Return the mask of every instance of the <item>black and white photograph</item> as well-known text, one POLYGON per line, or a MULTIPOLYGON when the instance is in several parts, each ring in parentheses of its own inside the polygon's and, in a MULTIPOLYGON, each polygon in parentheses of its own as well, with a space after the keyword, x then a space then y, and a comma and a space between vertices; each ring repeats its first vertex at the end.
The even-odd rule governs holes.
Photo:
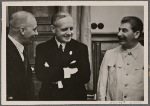
POLYGON ((2 105, 31 105, 64 104, 148 104, 148 73, 150 73, 148 70, 148 1, 60 1, 20 1, 8 2, 2 2, 2 25, 1 64, 1 101, 2 105))

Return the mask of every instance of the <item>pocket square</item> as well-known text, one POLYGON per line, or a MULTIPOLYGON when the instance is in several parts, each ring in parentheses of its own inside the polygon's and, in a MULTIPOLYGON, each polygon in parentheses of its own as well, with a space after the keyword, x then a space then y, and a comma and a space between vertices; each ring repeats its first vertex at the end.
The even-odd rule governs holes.
POLYGON ((46 61, 44 65, 46 66, 44 67, 49 67, 48 63, 46 61))
POLYGON ((74 60, 69 64, 73 64, 76 63, 76 60, 74 60))

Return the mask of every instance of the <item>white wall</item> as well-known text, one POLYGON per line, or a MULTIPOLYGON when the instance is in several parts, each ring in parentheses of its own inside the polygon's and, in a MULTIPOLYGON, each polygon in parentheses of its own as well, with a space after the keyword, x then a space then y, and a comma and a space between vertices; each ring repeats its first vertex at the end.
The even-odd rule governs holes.
POLYGON ((6 8, 6 26, 9 27, 9 23, 8 20, 9 22, 8 10, 8 5, 6 8))
POLYGON ((92 28, 91 31, 93 33, 114 33, 118 32, 118 28, 120 24, 121 19, 125 16, 135 16, 139 17, 143 22, 144 18, 144 7, 142 6, 92 6, 91 9, 91 23, 102 23, 104 24, 104 28, 103 29, 99 29, 97 28, 93 30, 92 28))

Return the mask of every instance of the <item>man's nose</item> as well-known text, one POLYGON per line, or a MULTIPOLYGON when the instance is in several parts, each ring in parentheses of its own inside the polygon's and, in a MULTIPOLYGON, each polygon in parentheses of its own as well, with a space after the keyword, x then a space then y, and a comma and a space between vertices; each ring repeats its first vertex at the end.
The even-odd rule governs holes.
POLYGON ((117 35, 120 36, 122 36, 122 31, 120 30, 117 35))
POLYGON ((68 29, 67 34, 72 34, 74 32, 72 30, 68 29))
POLYGON ((36 35, 38 35, 38 31, 36 29, 35 34, 36 35))

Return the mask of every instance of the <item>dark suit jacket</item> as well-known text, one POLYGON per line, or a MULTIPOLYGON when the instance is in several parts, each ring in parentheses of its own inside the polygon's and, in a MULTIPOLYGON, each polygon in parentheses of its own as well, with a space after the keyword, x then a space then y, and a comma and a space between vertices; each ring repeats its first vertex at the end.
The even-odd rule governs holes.
POLYGON ((31 99, 31 85, 33 88, 32 77, 32 71, 30 66, 29 65, 27 73, 26 75, 25 69, 24 62, 23 62, 19 53, 16 47, 13 43, 9 38, 7 38, 6 55, 6 73, 7 77, 6 75, 7 85, 7 100, 9 100, 8 97, 13 97, 12 101, 13 100, 27 100, 31 99))
MULTIPOLYGON (((42 84, 40 92, 45 93, 45 97, 47 95, 50 90, 45 90, 48 88, 50 88, 52 82, 60 81, 61 80, 63 85, 63 89, 60 90, 64 93, 58 93, 58 95, 56 93, 54 94, 58 96, 58 98, 61 96, 63 97, 59 99, 62 100, 75 100, 86 99, 86 95, 87 95, 86 91, 85 86, 84 84, 88 83, 90 79, 90 68, 88 56, 88 49, 86 45, 72 39, 70 42, 66 43, 66 46, 63 54, 60 53, 56 42, 54 37, 52 39, 44 43, 38 45, 36 49, 36 53, 35 70, 37 78, 41 81, 42 81, 42 84), (72 75, 71 74, 71 78, 64 79, 64 73, 63 68, 65 67, 72 67, 70 68, 76 67, 78 68, 78 72, 72 75), (75 60, 77 62, 76 63, 72 65, 70 63, 75 60), (48 63, 49 67, 47 67, 43 64, 48 63)), ((53 93, 53 92, 54 91, 50 92, 53 93)))

